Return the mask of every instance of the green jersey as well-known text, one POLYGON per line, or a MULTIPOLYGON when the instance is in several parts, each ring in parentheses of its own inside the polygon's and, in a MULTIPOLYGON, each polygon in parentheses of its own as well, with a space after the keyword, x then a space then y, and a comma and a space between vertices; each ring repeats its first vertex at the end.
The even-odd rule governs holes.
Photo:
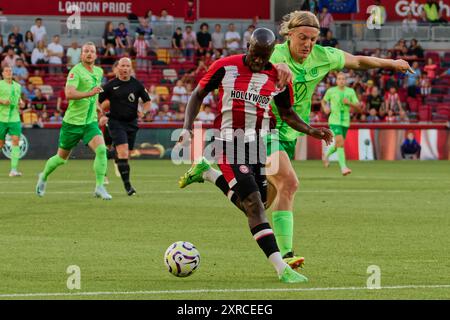
POLYGON ((9 100, 11 104, 7 105, 0 104, 0 121, 5 123, 10 122, 20 122, 20 116, 19 105, 21 94, 21 88, 20 84, 14 81, 10 84, 5 80, 0 80, 0 100, 9 100))
MULTIPOLYGON (((312 96, 318 83, 332 70, 341 70, 345 64, 344 51, 330 47, 323 47, 319 45, 315 45, 309 55, 303 63, 296 62, 291 56, 289 46, 289 40, 284 43, 276 46, 270 60, 273 63, 286 63, 289 67, 293 74, 294 103, 293 108, 300 117, 307 123, 309 123, 309 117, 311 110, 311 104, 312 96)), ((290 127, 283 121, 282 122, 274 102, 272 102, 272 108, 277 120, 277 124, 276 128, 279 130, 280 140, 285 140, 289 141, 294 140, 301 134, 290 127)))
MULTIPOLYGON (((94 95, 94 96, 77 100, 69 100, 68 108, 63 119, 64 122, 74 125, 86 125, 91 123, 97 121, 96 104, 98 100, 98 95, 94 95)), ((99 67, 94 66, 92 72, 88 71, 81 62, 73 67, 70 71, 66 82, 66 86, 69 85, 75 87, 78 92, 89 92, 95 87, 100 86, 103 76, 103 69, 99 67)))
POLYGON ((332 87, 326 91, 323 99, 330 104, 330 108, 331 112, 328 121, 330 125, 339 125, 345 127, 350 127, 350 105, 344 104, 343 100, 347 99, 350 103, 355 104, 359 102, 356 94, 354 89, 348 87, 344 87, 342 91, 339 87, 332 87))

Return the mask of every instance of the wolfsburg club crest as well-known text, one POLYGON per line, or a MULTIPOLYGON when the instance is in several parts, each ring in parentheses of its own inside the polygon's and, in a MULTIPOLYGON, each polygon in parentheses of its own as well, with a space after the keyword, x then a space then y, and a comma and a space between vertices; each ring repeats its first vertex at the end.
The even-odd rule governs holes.
MULTIPOLYGON (((29 143, 25 135, 21 134, 19 143, 20 151, 20 156, 18 157, 22 158, 27 154, 29 147, 29 143)), ((11 158, 12 144, 11 138, 9 134, 5 136, 5 143, 2 149, 4 156, 10 159, 11 158)))

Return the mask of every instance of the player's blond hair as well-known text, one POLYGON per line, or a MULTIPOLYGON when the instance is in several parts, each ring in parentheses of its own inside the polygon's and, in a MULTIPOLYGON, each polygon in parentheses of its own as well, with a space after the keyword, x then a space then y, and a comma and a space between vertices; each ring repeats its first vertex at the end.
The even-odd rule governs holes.
POLYGON ((282 22, 280 26, 280 35, 284 37, 288 36, 288 33, 293 29, 302 26, 308 26, 320 29, 320 25, 318 19, 314 14, 309 11, 294 11, 282 17, 282 22))

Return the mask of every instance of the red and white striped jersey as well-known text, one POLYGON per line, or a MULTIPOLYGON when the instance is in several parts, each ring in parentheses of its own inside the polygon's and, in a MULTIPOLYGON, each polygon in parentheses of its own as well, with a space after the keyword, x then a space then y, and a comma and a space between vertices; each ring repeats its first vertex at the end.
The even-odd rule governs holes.
POLYGON ((268 131, 276 126, 276 120, 271 108, 270 100, 281 91, 276 87, 277 77, 277 71, 270 62, 262 72, 252 72, 248 66, 244 64, 245 55, 241 54, 223 58, 214 62, 210 67, 208 71, 198 84, 208 92, 218 88, 219 92, 218 113, 214 122, 214 128, 220 130, 228 136, 228 132, 234 132, 239 129, 243 130, 246 134, 253 135, 261 131, 268 131))

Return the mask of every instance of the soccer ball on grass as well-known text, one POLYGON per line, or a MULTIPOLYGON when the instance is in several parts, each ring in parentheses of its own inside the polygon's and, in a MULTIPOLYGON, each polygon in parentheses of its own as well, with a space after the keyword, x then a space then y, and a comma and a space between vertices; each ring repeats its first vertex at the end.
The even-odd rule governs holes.
POLYGON ((189 276, 196 271, 200 263, 200 255, 196 247, 192 243, 184 241, 179 241, 170 245, 166 251, 164 257, 164 261, 167 268, 169 272, 178 277, 185 277, 189 276))

